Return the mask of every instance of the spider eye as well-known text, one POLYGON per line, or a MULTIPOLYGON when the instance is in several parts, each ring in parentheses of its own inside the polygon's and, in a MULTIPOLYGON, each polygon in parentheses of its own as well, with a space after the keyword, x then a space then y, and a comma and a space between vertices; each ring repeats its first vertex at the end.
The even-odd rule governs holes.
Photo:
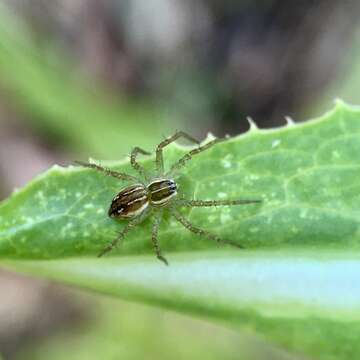
POLYGON ((154 181, 149 184, 148 188, 150 195, 152 205, 157 206, 162 206, 165 204, 167 204, 172 197, 176 196, 177 192, 177 188, 176 184, 173 180, 169 179, 159 179, 154 181))
POLYGON ((177 185, 173 180, 169 180, 169 186, 170 190, 176 191, 177 189, 177 185))

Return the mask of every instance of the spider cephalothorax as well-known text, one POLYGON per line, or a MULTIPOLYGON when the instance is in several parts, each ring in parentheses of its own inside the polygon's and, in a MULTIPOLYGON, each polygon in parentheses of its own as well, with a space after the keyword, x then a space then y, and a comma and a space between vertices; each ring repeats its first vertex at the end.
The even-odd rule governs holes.
POLYGON ((154 213, 155 217, 152 230, 152 240, 157 257, 166 264, 168 264, 167 260, 162 256, 158 241, 158 231, 164 208, 168 208, 171 214, 186 228, 196 234, 205 236, 209 239, 239 247, 240 245, 227 240, 222 240, 216 235, 195 226, 182 216, 177 209, 178 206, 197 207, 229 205, 238 205, 262 202, 259 200, 193 200, 177 199, 177 185, 173 178, 173 174, 182 167, 195 155, 224 140, 225 139, 215 139, 190 151, 177 161, 171 168, 169 172, 164 173, 163 154, 163 148, 172 142, 176 141, 180 136, 198 144, 200 143, 185 132, 176 132, 174 135, 166 139, 159 144, 156 149, 156 162, 157 178, 151 179, 145 169, 135 160, 138 154, 150 155, 151 154, 138 147, 134 148, 131 154, 131 164, 140 174, 141 180, 134 176, 107 169, 95 164, 78 162, 82 166, 95 169, 118 179, 132 181, 134 185, 130 185, 122 189, 113 199, 108 212, 109 217, 121 219, 127 219, 128 223, 113 242, 103 249, 99 256, 111 251, 117 244, 129 231, 132 228, 138 224, 150 213, 154 213))

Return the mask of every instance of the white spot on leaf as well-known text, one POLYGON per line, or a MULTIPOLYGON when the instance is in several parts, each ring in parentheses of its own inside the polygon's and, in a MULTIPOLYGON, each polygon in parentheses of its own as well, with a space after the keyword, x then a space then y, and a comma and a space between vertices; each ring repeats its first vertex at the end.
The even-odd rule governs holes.
POLYGON ((281 140, 279 139, 275 139, 274 141, 273 139, 271 146, 272 144, 272 148, 275 148, 281 144, 281 140))
POLYGON ((229 161, 225 159, 222 159, 221 162, 222 162, 222 166, 227 169, 227 168, 231 168, 232 167, 232 163, 229 161))
POLYGON ((43 199, 44 198, 44 194, 43 191, 39 190, 36 194, 35 197, 39 199, 43 199))
POLYGON ((233 162, 232 164, 231 160, 233 157, 233 155, 232 154, 228 154, 222 159, 221 160, 222 165, 225 169, 230 168, 233 166, 233 162))
POLYGON ((299 233, 299 229, 295 226, 292 226, 291 229, 292 233, 296 234, 299 233))
POLYGON ((220 217, 220 221, 222 225, 226 223, 231 221, 233 219, 231 215, 227 213, 223 213, 225 212, 221 213, 220 217))
POLYGON ((332 157, 335 159, 339 159, 340 157, 340 155, 338 151, 334 150, 333 152, 332 150, 332 157))
POLYGON ((66 230, 72 228, 73 227, 73 223, 71 222, 70 222, 66 224, 64 229, 66 230))
POLYGON ((209 223, 213 223, 217 218, 215 215, 211 215, 207 217, 209 218, 208 219, 209 223))

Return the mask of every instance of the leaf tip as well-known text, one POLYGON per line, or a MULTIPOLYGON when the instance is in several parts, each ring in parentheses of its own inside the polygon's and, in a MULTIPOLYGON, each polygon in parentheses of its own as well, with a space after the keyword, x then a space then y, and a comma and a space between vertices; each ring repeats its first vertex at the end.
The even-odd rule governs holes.
POLYGON ((44 173, 44 175, 45 177, 47 173, 57 173, 57 174, 61 173, 65 173, 69 171, 70 170, 76 169, 77 167, 70 164, 71 165, 67 165, 56 164, 52 165, 48 171, 44 173))
POLYGON ((246 118, 249 124, 249 130, 247 131, 253 131, 258 130, 258 127, 253 119, 249 116, 247 117, 246 118))
POLYGON ((296 125, 294 120, 289 116, 285 116, 286 124, 287 127, 290 127, 296 125))
POLYGON ((339 98, 335 98, 334 101, 336 107, 346 107, 347 104, 341 99, 339 98))
POLYGON ((338 110, 355 111, 359 111, 359 107, 351 104, 351 105, 343 100, 339 98, 335 98, 334 100, 335 106, 335 111, 338 110))
POLYGON ((216 139, 217 137, 213 134, 210 132, 208 132, 206 137, 205 142, 211 141, 216 139))
POLYGON ((57 171, 63 171, 64 169, 64 167, 58 164, 55 164, 51 166, 50 170, 57 171))

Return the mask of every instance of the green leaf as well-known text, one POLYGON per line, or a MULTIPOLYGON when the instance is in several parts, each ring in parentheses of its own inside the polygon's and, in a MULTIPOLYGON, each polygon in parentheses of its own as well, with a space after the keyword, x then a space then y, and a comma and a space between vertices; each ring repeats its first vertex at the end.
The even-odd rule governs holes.
MULTIPOLYGON (((360 211, 359 190, 360 110, 338 101, 334 110, 318 119, 298 125, 290 124, 279 129, 261 130, 254 127, 246 134, 226 141, 193 158, 184 169, 177 180, 181 190, 186 196, 201 199, 246 198, 262 198, 264 203, 252 205, 185 210, 184 214, 195 224, 242 245, 248 250, 240 251, 232 248, 207 250, 217 245, 189 233, 171 218, 166 217, 160 231, 160 244, 170 263, 170 268, 157 261, 151 250, 151 217, 132 231, 112 254, 118 256, 99 259, 93 258, 116 234, 125 224, 108 218, 106 213, 112 198, 124 184, 90 169, 55 167, 13 195, 0 206, 0 254, 5 259, 4 263, 15 269, 114 295, 130 300, 144 302, 202 316, 261 335, 290 350, 319 359, 347 359, 360 352, 357 340, 360 335, 358 279, 360 275, 359 259, 356 251, 359 247, 360 211)), ((171 145, 165 155, 167 167, 189 149, 171 145)), ((126 172, 132 172, 127 160, 108 166, 126 172)), ((141 162, 149 169, 153 168, 154 158, 141 162)))
POLYGON ((127 300, 152 304, 163 308, 203 317, 229 326, 236 327, 249 334, 257 334, 299 354, 305 354, 317 359, 345 359, 356 358, 360 351, 359 337, 360 333, 360 288, 359 284, 360 268, 359 255, 343 252, 324 252, 317 254, 303 251, 296 253, 288 251, 225 252, 220 251, 172 254, 170 267, 166 267, 152 256, 145 256, 107 259, 103 262, 96 259, 74 259, 42 261, 20 261, 6 264, 12 268, 29 274, 40 275, 52 279, 119 297, 127 300))

